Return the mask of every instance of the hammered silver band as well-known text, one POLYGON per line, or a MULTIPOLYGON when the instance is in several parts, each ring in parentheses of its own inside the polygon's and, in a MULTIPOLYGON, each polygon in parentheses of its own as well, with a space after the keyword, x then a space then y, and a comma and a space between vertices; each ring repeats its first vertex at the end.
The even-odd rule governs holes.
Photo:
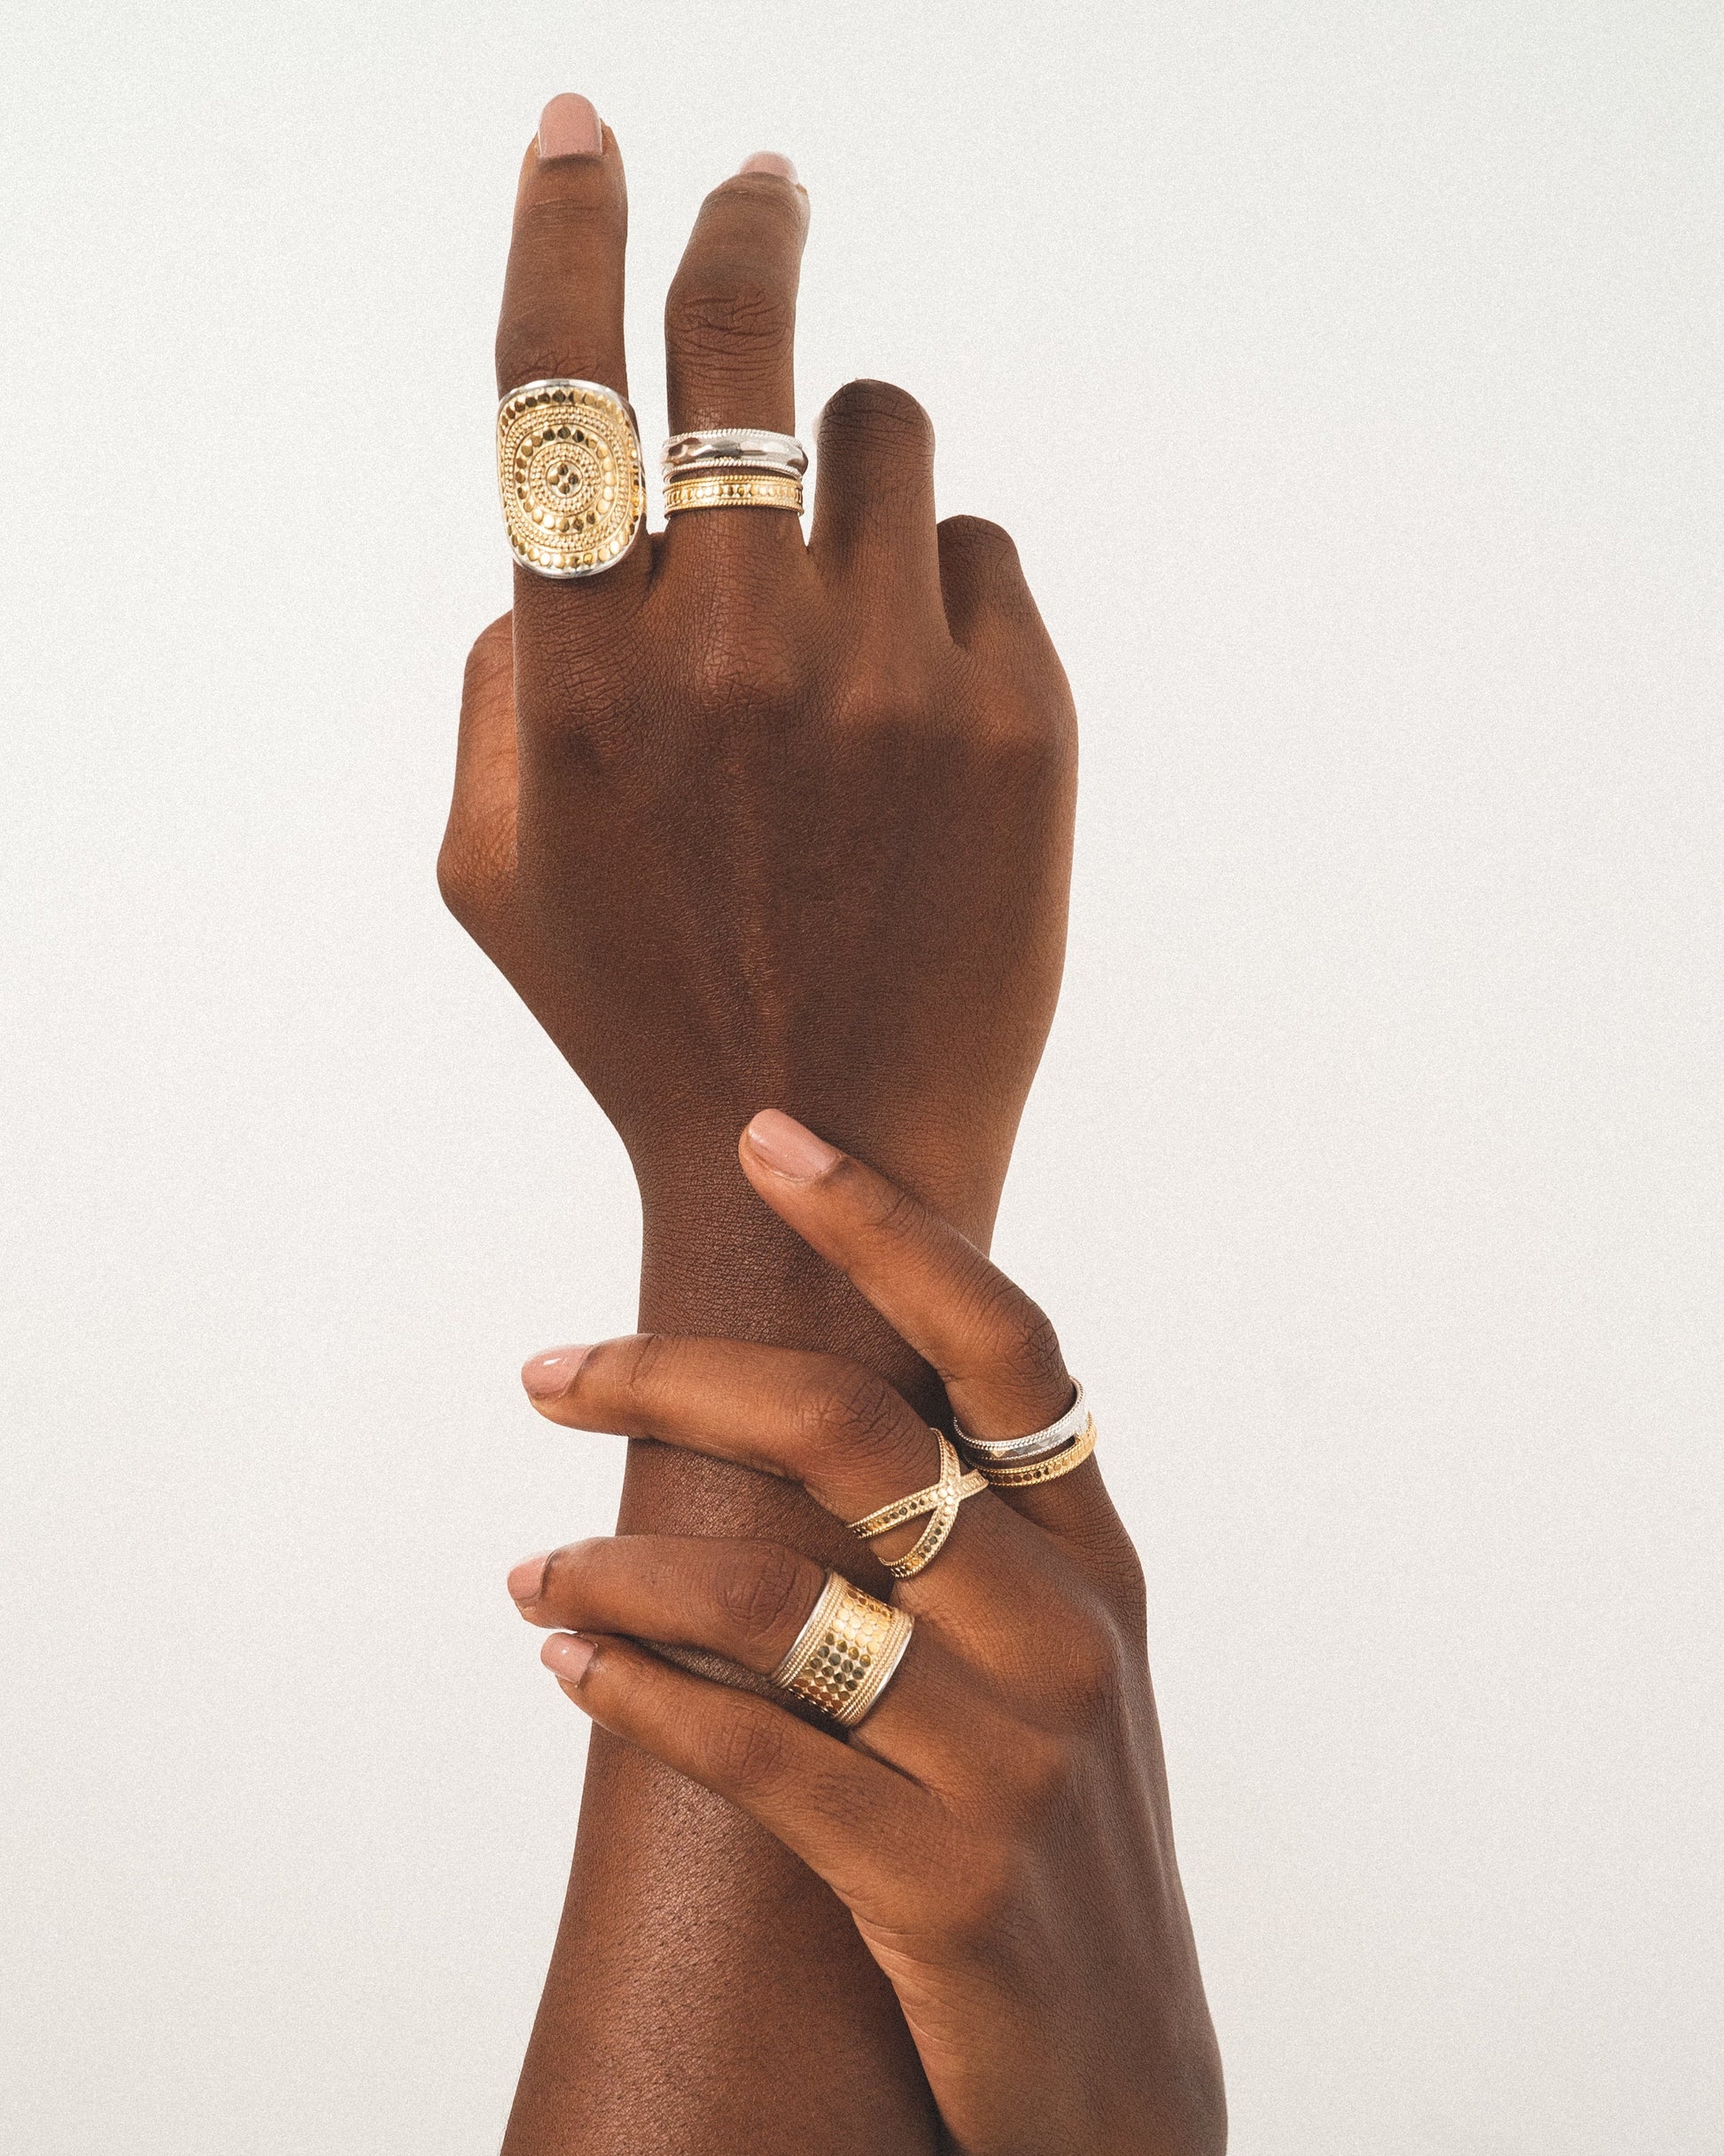
POLYGON ((957 1425, 953 1432, 962 1451, 984 1467, 1029 1463, 1055 1453, 1083 1434, 1089 1420, 1083 1385, 1075 1382, 1076 1394, 1070 1406, 1057 1420, 1042 1429, 1016 1438, 991 1441, 976 1438, 957 1425))
POLYGON ((796 437, 763 429, 727 428, 688 431, 671 436, 661 451, 661 471, 666 479, 706 471, 739 470, 769 472, 798 479, 807 471, 807 454, 796 437))

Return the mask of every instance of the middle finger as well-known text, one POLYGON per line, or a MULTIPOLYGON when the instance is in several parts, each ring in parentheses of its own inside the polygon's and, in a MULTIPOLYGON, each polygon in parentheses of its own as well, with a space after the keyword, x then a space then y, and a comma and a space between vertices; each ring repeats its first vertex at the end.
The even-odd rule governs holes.
MULTIPOLYGON (((523 1382, 540 1413, 566 1427, 654 1439, 799 1481, 819 1504, 847 1523, 936 1482, 940 1445, 926 1420, 877 1373, 843 1357, 719 1339, 641 1335, 584 1348, 563 1348, 533 1358, 523 1369, 523 1382)), ((913 1601, 921 1599, 924 1579, 936 1582, 933 1601, 955 1587, 982 1585, 998 1563, 998 1537, 1017 1524, 998 1498, 984 1491, 963 1502, 950 1537, 927 1569, 904 1584, 913 1601)), ((898 1558, 915 1543, 927 1523, 925 1516, 871 1540, 866 1546, 881 1560, 898 1558)))
MULTIPOLYGON (((666 300, 665 323, 668 411, 672 432, 721 427, 747 427, 795 432, 794 340, 800 263, 808 222, 808 198, 785 159, 756 159, 706 197, 666 300)), ((682 511, 668 519, 664 541, 667 568, 682 559, 699 565, 726 558, 790 559, 805 555, 799 520, 791 510, 747 508, 700 509, 682 511)))

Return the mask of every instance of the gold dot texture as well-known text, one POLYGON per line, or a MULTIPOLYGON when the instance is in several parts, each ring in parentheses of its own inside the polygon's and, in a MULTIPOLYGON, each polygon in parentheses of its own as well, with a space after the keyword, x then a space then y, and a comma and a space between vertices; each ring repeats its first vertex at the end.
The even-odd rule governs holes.
POLYGON ((647 506, 640 448, 633 416, 624 401, 600 385, 563 379, 527 385, 504 400, 498 413, 497 448, 500 492, 511 550, 524 564, 550 577, 575 577, 600 572, 622 557, 638 535, 647 506))

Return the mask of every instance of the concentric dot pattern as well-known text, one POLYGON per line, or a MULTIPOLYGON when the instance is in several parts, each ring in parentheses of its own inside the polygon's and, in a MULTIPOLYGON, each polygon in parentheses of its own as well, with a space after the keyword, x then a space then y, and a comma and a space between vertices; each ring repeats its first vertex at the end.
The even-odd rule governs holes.
POLYGON ((633 541, 645 513, 645 491, 638 441, 631 415, 620 399, 594 385, 561 382, 531 385, 503 401, 498 418, 498 471, 503 512, 512 550, 524 564, 544 574, 565 578, 594 573, 617 561, 633 541))

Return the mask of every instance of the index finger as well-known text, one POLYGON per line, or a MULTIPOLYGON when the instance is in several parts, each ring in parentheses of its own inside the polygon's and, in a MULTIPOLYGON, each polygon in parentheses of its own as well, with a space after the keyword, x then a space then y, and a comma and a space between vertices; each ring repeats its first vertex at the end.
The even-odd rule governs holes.
MULTIPOLYGON (((566 93, 549 101, 521 167, 495 351, 497 387, 502 396, 527 384, 563 377, 594 383, 626 399, 627 376, 624 335, 624 285, 627 215, 626 178, 615 136, 584 97, 566 93)), ((643 533, 628 552, 602 573, 568 582, 547 579, 516 562, 515 575, 516 687, 518 704, 529 716, 547 695, 559 694, 571 670, 565 662, 603 648, 614 637, 619 604, 633 605, 649 576, 650 553, 643 533)))

